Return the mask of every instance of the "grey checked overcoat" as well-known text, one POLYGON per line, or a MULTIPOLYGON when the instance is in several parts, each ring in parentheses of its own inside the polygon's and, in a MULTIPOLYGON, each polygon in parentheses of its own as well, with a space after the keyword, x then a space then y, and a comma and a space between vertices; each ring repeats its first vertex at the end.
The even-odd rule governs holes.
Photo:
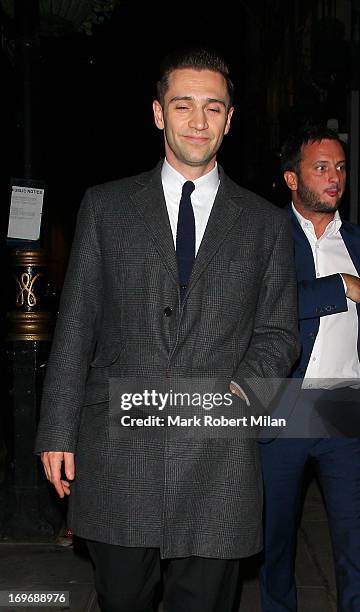
POLYGON ((156 376, 219 376, 239 383, 252 398, 257 393, 267 400, 274 393, 269 378, 286 376, 297 355, 296 291, 290 233, 285 213, 231 181, 220 168, 220 185, 204 236, 196 258, 185 299, 180 302, 175 251, 161 181, 161 163, 154 171, 89 189, 81 206, 45 382, 36 450, 75 452, 76 477, 71 489, 68 523, 74 533, 85 538, 126 546, 159 547, 162 558, 196 555, 219 558, 243 557, 256 553, 262 546, 262 484, 256 440, 227 438, 215 439, 115 439, 109 432, 109 377, 156 376))

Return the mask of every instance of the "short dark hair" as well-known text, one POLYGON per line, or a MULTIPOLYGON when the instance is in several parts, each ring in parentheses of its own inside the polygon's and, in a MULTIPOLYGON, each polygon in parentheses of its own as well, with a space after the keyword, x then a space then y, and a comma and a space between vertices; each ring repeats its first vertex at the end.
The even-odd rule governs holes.
POLYGON ((299 173, 302 156, 302 150, 303 146, 309 143, 318 142, 322 140, 336 140, 344 149, 344 144, 334 130, 322 125, 307 125, 300 128, 288 137, 288 138, 284 143, 281 150, 281 168, 283 172, 288 171, 299 173))
POLYGON ((176 69, 189 68, 197 70, 208 70, 221 73, 226 82, 228 95, 230 100, 230 106, 233 102, 234 92, 234 86, 229 75, 229 69, 223 57, 214 50, 206 47, 191 48, 178 50, 165 57, 160 67, 160 77, 157 83, 157 96, 160 103, 163 107, 166 92, 168 88, 169 75, 176 69))

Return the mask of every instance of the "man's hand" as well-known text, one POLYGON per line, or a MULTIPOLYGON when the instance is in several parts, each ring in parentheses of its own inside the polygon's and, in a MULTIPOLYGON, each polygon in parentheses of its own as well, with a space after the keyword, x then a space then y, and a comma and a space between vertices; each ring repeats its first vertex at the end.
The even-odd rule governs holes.
POLYGON ((61 499, 66 495, 70 495, 70 480, 73 480, 75 476, 75 470, 74 453, 58 451, 41 452, 41 459, 43 464, 46 477, 54 486, 61 499), (64 462, 64 467, 66 478, 69 480, 61 480, 61 474, 62 462, 64 462))
POLYGON ((238 385, 232 381, 231 380, 230 386, 230 390, 233 395, 237 395, 242 401, 246 403, 247 406, 250 406, 250 403, 248 399, 242 389, 240 389, 239 385, 238 385))
POLYGON ((360 303, 360 278, 346 273, 341 274, 347 286, 346 297, 357 303, 360 303))

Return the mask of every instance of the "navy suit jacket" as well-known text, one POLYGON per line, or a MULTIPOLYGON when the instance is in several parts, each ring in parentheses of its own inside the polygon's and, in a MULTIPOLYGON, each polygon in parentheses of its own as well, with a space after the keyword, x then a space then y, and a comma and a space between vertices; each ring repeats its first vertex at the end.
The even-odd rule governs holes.
MULTIPOLYGON (((289 210, 294 241, 296 271, 298 286, 298 309, 300 337, 302 346, 300 356, 292 369, 291 378, 303 378, 310 358, 319 327, 321 316, 347 311, 347 303, 342 279, 339 273, 316 279, 312 250, 307 238, 290 205, 289 210)), ((359 275, 360 275, 360 227, 349 222, 343 220, 340 232, 350 256, 359 275)), ((358 344, 358 354, 360 359, 360 325, 359 323, 358 344)), ((360 316, 360 305, 357 304, 358 319, 360 316)))

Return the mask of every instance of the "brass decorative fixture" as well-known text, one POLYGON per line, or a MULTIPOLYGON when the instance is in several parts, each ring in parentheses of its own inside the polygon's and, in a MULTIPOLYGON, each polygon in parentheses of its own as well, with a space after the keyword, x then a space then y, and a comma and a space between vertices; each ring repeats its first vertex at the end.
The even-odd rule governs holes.
POLYGON ((7 341, 51 341, 52 315, 47 309, 47 264, 44 249, 33 250, 29 249, 14 249, 11 255, 12 275, 14 282, 15 292, 13 308, 8 314, 10 329, 7 337, 7 341))

